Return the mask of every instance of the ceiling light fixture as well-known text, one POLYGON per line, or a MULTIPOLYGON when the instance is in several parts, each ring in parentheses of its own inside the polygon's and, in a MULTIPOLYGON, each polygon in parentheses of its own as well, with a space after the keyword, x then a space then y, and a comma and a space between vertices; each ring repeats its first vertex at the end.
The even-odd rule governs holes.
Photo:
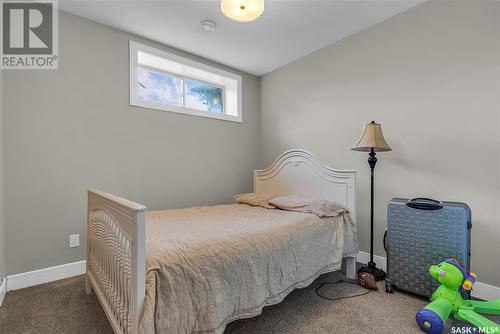
POLYGON ((216 28, 216 24, 214 21, 208 20, 204 20, 200 22, 200 26, 203 31, 207 32, 211 32, 215 30, 216 28))
POLYGON ((260 16, 261 16, 264 10, 264 0, 221 0, 221 9, 224 14, 225 15, 232 20, 239 22, 250 22, 256 20, 260 16))

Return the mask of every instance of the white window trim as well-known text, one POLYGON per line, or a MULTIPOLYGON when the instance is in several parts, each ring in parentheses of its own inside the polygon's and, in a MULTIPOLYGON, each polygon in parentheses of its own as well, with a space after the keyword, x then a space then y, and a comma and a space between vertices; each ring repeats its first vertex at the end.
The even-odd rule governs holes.
MULTIPOLYGON (((130 80, 129 84, 130 88, 130 105, 145 108, 179 113, 196 116, 212 118, 229 121, 242 123, 242 79, 239 75, 180 56, 132 41, 130 41, 130 80), (237 116, 206 111, 183 107, 165 105, 137 99, 137 66, 146 67, 138 64, 138 52, 140 51, 160 57, 161 57, 183 64, 233 79, 237 81, 238 88, 237 116)), ((175 74, 173 76, 181 78, 194 80, 200 82, 204 82, 214 86, 221 87, 218 85, 195 78, 185 77, 175 74)), ((224 106, 227 106, 226 95, 224 91, 224 106)), ((153 70, 161 72, 161 69, 155 69, 153 70)))

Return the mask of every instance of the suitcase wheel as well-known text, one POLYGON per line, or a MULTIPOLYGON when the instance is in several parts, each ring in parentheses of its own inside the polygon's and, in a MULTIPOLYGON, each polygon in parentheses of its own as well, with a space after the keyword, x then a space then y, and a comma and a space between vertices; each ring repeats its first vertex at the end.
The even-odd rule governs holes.
POLYGON ((386 282, 385 287, 386 294, 387 293, 393 294, 394 291, 393 288, 392 284, 386 282))

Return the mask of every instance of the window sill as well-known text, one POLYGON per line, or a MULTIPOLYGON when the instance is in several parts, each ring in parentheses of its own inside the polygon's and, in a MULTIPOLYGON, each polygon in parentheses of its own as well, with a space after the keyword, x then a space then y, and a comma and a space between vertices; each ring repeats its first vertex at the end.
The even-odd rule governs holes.
POLYGON ((204 111, 195 109, 187 108, 172 106, 162 105, 146 101, 136 101, 130 100, 130 106, 143 108, 155 110, 171 112, 200 117, 210 118, 227 121, 238 123, 242 123, 242 119, 241 116, 236 116, 204 111))

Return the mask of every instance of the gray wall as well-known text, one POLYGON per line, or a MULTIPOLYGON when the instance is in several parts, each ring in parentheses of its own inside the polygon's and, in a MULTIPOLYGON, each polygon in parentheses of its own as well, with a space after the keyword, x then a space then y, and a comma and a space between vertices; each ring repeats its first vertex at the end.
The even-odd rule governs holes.
POLYGON ((0 285, 2 280, 6 274, 5 266, 6 256, 6 249, 5 244, 6 240, 5 235, 6 230, 5 226, 4 193, 4 124, 3 120, 4 116, 4 95, 3 74, 3 70, 0 70, 0 285))
POLYGON ((126 33, 61 12, 60 19, 60 57, 59 70, 47 71, 6 71, 5 78, 9 94, 5 96, 6 148, 6 196, 8 240, 7 272, 13 274, 85 259, 85 188, 96 187, 144 204, 150 209, 158 209, 231 202, 231 195, 252 190, 252 169, 258 167, 258 131, 259 79, 241 72, 243 79, 243 124, 139 108, 129 106, 129 44, 130 39, 168 50, 218 67, 225 68, 197 57, 154 44, 126 33), (79 233, 81 237, 81 247, 68 249, 68 234, 79 233))
POLYGON ((394 196, 406 197, 423 196, 469 203, 472 209, 474 226, 472 234, 472 269, 478 273, 480 281, 500 286, 500 193, 500 184, 499 55, 499 2, 432 1, 417 7, 263 76, 261 80, 261 106, 262 158, 267 164, 283 150, 295 147, 305 148, 317 154, 322 161, 335 167, 358 170, 358 214, 361 250, 369 251, 369 170, 366 160, 368 155, 348 150, 359 138, 364 123, 373 120, 380 122, 393 152, 380 154, 376 172, 376 254, 385 256, 381 240, 386 224, 386 203, 394 196))

